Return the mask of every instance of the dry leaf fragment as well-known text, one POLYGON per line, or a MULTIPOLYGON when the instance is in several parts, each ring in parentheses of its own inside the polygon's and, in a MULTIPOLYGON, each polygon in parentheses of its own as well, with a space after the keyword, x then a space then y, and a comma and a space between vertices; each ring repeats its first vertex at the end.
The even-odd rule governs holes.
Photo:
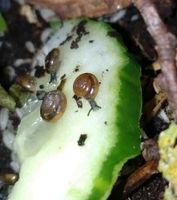
POLYGON ((130 175, 125 186, 124 192, 125 196, 129 194, 136 189, 142 184, 146 181, 153 175, 157 173, 158 173, 158 168, 157 170, 158 164, 158 162, 153 160, 147 162, 135 171, 130 175))
POLYGON ((143 109, 143 115, 145 124, 146 123, 150 122, 158 113, 165 103, 166 103, 167 99, 167 94, 163 91, 160 92, 153 97, 150 101, 146 103, 143 109))

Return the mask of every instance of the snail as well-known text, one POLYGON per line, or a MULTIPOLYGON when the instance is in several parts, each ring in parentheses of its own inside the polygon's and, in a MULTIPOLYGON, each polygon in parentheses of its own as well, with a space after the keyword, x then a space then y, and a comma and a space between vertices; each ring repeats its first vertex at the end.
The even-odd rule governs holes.
POLYGON ((66 97, 62 91, 56 90, 54 90, 49 92, 45 95, 41 105, 40 112, 42 118, 47 121, 55 121, 59 120, 64 113, 66 108, 67 102, 66 97))
POLYGON ((48 83, 51 83, 55 81, 56 81, 57 77, 56 79, 56 74, 59 67, 59 57, 60 53, 58 48, 53 48, 47 55, 45 59, 45 71, 49 74, 51 75, 50 82, 48 83))
POLYGON ((21 74, 23 75, 19 75, 16 80, 17 84, 18 84, 23 88, 26 90, 33 92, 37 89, 36 88, 37 83, 36 78, 27 74, 21 74))
POLYGON ((15 173, 7 173, 0 175, 0 181, 4 184, 10 185, 14 185, 18 179, 19 177, 19 175, 15 173))
POLYGON ((96 110, 100 108, 102 108, 96 104, 95 99, 96 96, 99 90, 99 82, 97 78, 94 74, 88 73, 84 73, 80 75, 75 79, 75 80, 73 84, 73 90, 76 96, 78 97, 82 97, 86 99, 90 103, 91 109, 92 110, 96 110))
POLYGON ((94 99, 96 96, 98 92, 99 86, 99 84, 98 80, 95 75, 94 75, 90 73, 84 73, 80 75, 75 79, 73 86, 73 90, 76 96, 81 97, 83 97, 88 100, 90 99, 94 99))

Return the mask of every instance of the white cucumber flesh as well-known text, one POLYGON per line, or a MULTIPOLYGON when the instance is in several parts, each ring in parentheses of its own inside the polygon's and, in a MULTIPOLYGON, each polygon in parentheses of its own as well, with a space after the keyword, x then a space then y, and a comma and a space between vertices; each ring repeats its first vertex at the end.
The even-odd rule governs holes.
MULTIPOLYGON (((40 109, 41 101, 36 102, 36 107, 23 117, 18 129, 14 145, 14 151, 20 164, 20 178, 14 186, 7 200, 92 200, 107 199, 115 182, 123 164, 129 159, 139 154, 140 150, 139 146, 140 138, 139 121, 141 104, 140 71, 139 67, 128 54, 126 49, 119 38, 115 37, 115 32, 107 24, 86 19, 77 19, 64 22, 61 28, 48 42, 42 49, 46 55, 52 48, 59 48, 60 52, 59 63, 59 68, 57 74, 57 84, 50 84, 50 75, 38 79, 38 90, 40 90, 40 85, 43 85, 45 91, 55 90, 61 81, 61 77, 65 76, 66 80, 62 90, 67 99, 67 107, 62 117, 56 122, 47 122, 40 117, 40 109), (101 108, 95 111, 90 112, 90 104, 86 99, 82 98, 82 108, 79 108, 74 98, 73 85, 75 79, 82 73, 91 73, 95 75, 100 83, 98 93, 94 100, 101 108), (82 134, 86 136, 83 145, 79 145, 78 142, 82 134)), ((44 64, 44 57, 37 56, 38 63, 44 64)))

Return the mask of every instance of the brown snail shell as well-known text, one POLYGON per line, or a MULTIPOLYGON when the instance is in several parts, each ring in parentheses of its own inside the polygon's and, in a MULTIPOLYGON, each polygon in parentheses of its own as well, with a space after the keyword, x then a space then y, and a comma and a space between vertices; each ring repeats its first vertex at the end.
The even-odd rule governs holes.
POLYGON ((1 174, 0 178, 3 182, 5 184, 10 185, 14 185, 18 179, 19 178, 18 174, 14 173, 6 173, 2 175, 1 174))
POLYGON ((16 80, 17 84, 18 84, 26 90, 33 92, 37 89, 36 88, 37 83, 36 78, 27 74, 22 74, 24 75, 19 75, 16 80))
POLYGON ((84 73, 80 75, 75 79, 73 86, 73 90, 76 96, 81 97, 83 97, 88 100, 90 99, 94 99, 96 96, 98 92, 99 88, 99 82, 95 75, 90 73, 84 73))
POLYGON ((48 54, 45 59, 45 69, 47 73, 52 74, 57 72, 59 65, 59 57, 60 53, 58 48, 53 48, 48 54))
POLYGON ((49 92, 45 95, 41 105, 40 112, 42 118, 47 121, 56 121, 61 118, 61 117, 64 113, 66 108, 67 102, 66 97, 63 92, 62 92, 58 90, 54 90, 49 92))

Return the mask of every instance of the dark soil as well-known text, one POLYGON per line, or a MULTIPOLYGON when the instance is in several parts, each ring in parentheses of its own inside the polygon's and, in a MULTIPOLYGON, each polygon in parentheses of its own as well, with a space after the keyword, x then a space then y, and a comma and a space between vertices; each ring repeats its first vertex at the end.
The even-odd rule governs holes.
POLYGON ((14 76, 12 79, 7 70, 8 65, 14 68, 16 74, 27 73, 30 71, 30 64, 24 64, 17 67, 13 66, 16 59, 24 59, 31 58, 33 57, 33 53, 29 52, 25 46, 25 42, 27 41, 31 41, 37 49, 41 45, 40 38, 41 32, 45 26, 43 21, 41 21, 42 27, 36 26, 36 24, 30 24, 24 16, 20 15, 20 8, 18 4, 14 2, 12 2, 10 8, 4 12, 2 12, 8 26, 8 30, 5 35, 4 35, 0 37, 0 41, 2 41, 2 44, 0 48, 0 56, 1 54, 0 63, 0 83, 6 88, 8 88, 14 81, 14 76))

